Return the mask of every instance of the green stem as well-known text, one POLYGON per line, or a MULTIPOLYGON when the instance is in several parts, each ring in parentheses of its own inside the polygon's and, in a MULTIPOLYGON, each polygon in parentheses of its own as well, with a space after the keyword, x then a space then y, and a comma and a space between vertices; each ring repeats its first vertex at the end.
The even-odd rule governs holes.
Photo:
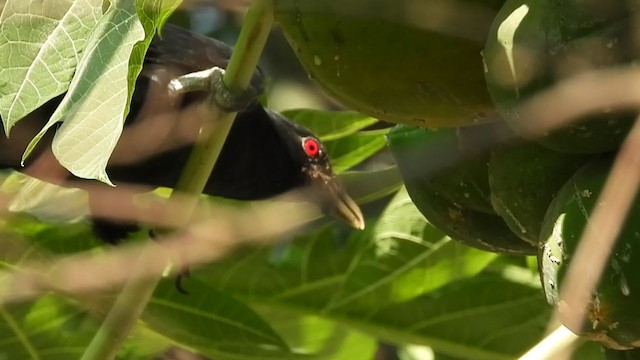
MULTIPOLYGON (((160 274, 142 279, 136 276, 134 272, 132 277, 125 285, 106 318, 83 355, 82 360, 109 360, 114 358, 138 320, 161 278, 160 274)), ((273 11, 270 0, 253 0, 225 74, 224 81, 229 89, 244 89, 248 87, 273 23, 273 11)), ((237 113, 227 113, 219 111, 221 115, 214 132, 203 129, 172 196, 179 194, 200 194, 209 178, 237 113)), ((139 260, 138 267, 143 268, 146 262, 147 252, 143 252, 139 260)), ((197 199, 194 195, 191 209, 195 207, 197 199)), ((192 210, 186 212, 185 216, 189 217, 192 210)))

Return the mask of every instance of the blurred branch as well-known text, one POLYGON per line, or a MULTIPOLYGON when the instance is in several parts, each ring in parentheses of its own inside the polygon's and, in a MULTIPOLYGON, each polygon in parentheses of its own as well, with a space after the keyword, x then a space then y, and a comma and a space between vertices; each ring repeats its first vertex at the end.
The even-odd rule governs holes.
POLYGON ((571 332, 570 332, 565 326, 560 326, 525 354, 518 359, 521 360, 561 360, 560 356, 568 348, 575 344, 579 337, 571 332))
POLYGON ((601 112, 604 108, 613 111, 627 109, 640 109, 640 92, 636 90, 640 85, 640 70, 635 67, 624 67, 590 71, 560 82, 555 86, 538 94, 527 101, 516 111, 520 115, 512 121, 529 136, 533 137, 544 135, 552 130, 569 124, 587 115, 601 112))
POLYGON ((558 311, 562 313, 562 305, 571 307, 570 316, 563 317, 563 323, 575 332, 579 332, 583 325, 584 320, 593 291, 596 287, 630 209, 636 198, 640 181, 640 117, 639 117, 618 153, 601 194, 595 204, 615 204, 611 206, 596 206, 587 224, 572 261, 565 277, 564 285, 561 289, 558 311))
MULTIPOLYGON (((0 306, 3 304, 28 300, 48 291, 54 291, 71 295, 110 290, 133 278, 141 279, 162 273, 168 263, 179 258, 188 259, 188 265, 199 265, 220 259, 237 247, 245 245, 272 244, 278 241, 283 234, 289 233, 319 216, 319 210, 301 201, 303 194, 297 192, 249 207, 238 208, 209 204, 201 204, 196 210, 197 218, 181 232, 163 237, 161 242, 150 241, 120 246, 99 254, 92 251, 72 256, 58 257, 45 262, 26 262, 17 270, 3 278, 0 287, 0 306), (140 262, 138 272, 132 273, 131 265, 137 262, 143 252, 147 262, 140 262)), ((178 203, 170 202, 163 210, 161 203, 157 205, 156 212, 161 215, 164 210, 173 211, 185 211, 178 203)), ((117 207, 102 212, 116 214, 120 212, 117 207)))

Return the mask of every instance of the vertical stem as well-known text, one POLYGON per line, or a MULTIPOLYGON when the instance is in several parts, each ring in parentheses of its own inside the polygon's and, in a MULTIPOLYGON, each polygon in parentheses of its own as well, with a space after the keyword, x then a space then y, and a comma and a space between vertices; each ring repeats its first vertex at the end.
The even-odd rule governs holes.
MULTIPOLYGON (((125 285, 109 313, 83 355, 82 360, 109 360, 114 358, 136 323, 152 295, 154 290, 161 278, 161 274, 146 278, 136 276, 137 271, 134 271, 131 278, 125 285)), ((273 21, 273 11, 270 0, 253 0, 223 79, 229 89, 243 89, 248 87, 271 28, 273 21)), ((237 113, 227 113, 217 109, 209 109, 213 112, 218 111, 221 115, 213 133, 204 127, 172 196, 182 193, 192 195, 200 194, 209 178, 237 113)), ((149 251, 142 251, 136 270, 145 266, 149 251)), ((197 196, 192 196, 191 210, 196 206, 197 196)), ((184 212, 187 220, 193 210, 184 212)), ((211 123, 204 126, 211 129, 211 123)))
MULTIPOLYGON (((273 23, 273 11, 270 0, 254 0, 247 15, 230 61, 223 79, 229 89, 244 89, 248 87, 273 23)), ((208 131, 213 124, 204 123, 206 128, 202 131, 204 138, 199 139, 196 146, 176 187, 177 192, 189 194, 197 194, 201 193, 211 173, 235 118, 236 113, 229 113, 221 112, 220 118, 215 125, 215 131, 208 131)))

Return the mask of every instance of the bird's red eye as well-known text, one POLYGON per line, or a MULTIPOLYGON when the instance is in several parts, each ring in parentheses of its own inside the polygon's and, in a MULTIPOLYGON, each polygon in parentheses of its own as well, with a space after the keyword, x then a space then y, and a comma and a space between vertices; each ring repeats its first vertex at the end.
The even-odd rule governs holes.
POLYGON ((311 157, 315 157, 319 154, 320 148, 318 141, 312 138, 308 138, 304 140, 303 145, 305 151, 307 155, 311 157))

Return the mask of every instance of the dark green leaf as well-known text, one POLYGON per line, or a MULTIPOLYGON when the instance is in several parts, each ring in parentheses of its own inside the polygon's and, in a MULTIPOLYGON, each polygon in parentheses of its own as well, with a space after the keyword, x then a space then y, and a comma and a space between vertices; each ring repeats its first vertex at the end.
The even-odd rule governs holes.
POLYGON ((284 110, 283 115, 311 130, 323 141, 329 141, 339 139, 353 134, 377 122, 378 120, 354 111, 344 111, 340 112, 334 111, 324 111, 307 109, 284 110))
MULTIPOLYGON (((247 349, 242 352, 245 358, 252 358, 250 349, 264 349, 259 353, 263 353, 272 348, 275 354, 288 354, 287 346, 274 330, 258 315, 246 306, 225 294, 196 280, 192 279, 185 282, 191 293, 187 296, 178 292, 173 281, 165 281, 160 283, 147 307, 143 316, 143 320, 150 328, 175 342, 204 353, 220 356, 227 350, 247 349)), ((226 354, 223 358, 228 358, 230 354, 226 354)))
POLYGON ((368 171, 348 171, 342 173, 338 176, 345 187, 347 192, 357 203, 362 204, 377 200, 394 193, 403 185, 402 178, 396 166, 391 166, 380 170, 368 171))
POLYGON ((356 133, 336 140, 325 142, 325 147, 331 159, 333 169, 337 174, 349 169, 367 159, 382 149, 386 146, 386 141, 384 136, 388 130, 375 130, 356 133))

